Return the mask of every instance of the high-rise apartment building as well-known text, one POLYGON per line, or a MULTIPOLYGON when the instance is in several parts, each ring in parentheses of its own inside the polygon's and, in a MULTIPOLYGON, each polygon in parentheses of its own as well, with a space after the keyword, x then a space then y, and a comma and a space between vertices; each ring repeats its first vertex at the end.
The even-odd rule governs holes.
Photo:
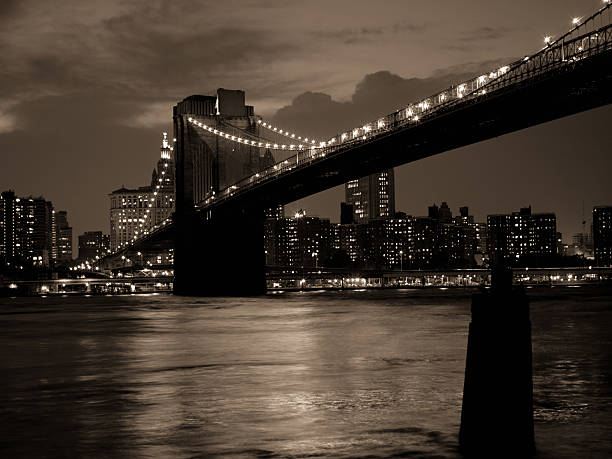
POLYGON ((595 264, 599 266, 612 266, 612 206, 598 206, 593 208, 593 241, 595 264))
POLYGON ((395 212, 394 185, 394 172, 392 168, 384 171, 366 176, 355 180, 350 181, 345 184, 345 199, 346 203, 353 206, 353 213, 355 222, 362 223, 367 221, 372 218, 387 217, 392 217, 395 212))
POLYGON ((328 259, 330 252, 330 220, 317 217, 313 217, 302 214, 296 218, 297 223, 296 227, 297 241, 297 260, 298 266, 311 267, 318 267, 328 259))
POLYGON ((399 214, 392 218, 382 218, 370 219, 366 225, 366 241, 363 245, 364 257, 367 266, 372 268, 389 269, 405 269, 409 268, 412 262, 414 242, 414 219, 403 214, 399 214))
POLYGON ((328 260, 333 246, 332 234, 332 226, 329 219, 321 219, 317 217, 306 216, 303 211, 299 211, 291 218, 280 217, 276 218, 266 218, 264 225, 264 246, 267 265, 290 267, 317 267, 328 260))
POLYGON ((69 226, 66 211, 57 211, 55 214, 56 236, 55 234, 56 244, 56 258, 58 262, 63 263, 72 261, 73 257, 73 252, 72 248, 73 244, 73 238, 72 227, 69 226))
POLYGON ((556 255, 556 218, 554 213, 548 213, 532 214, 531 207, 521 208, 519 212, 514 212, 510 214, 503 214, 489 215, 487 219, 488 243, 489 255, 491 262, 502 262, 512 265, 519 263, 521 258, 530 257, 542 258, 556 255))
POLYGON ((110 240, 111 250, 114 251, 146 233, 156 226, 171 218, 174 208, 174 163, 172 159, 172 148, 169 144, 166 133, 163 133, 160 158, 157 163, 157 168, 153 170, 151 184, 134 189, 121 188, 112 192, 109 196, 110 200, 110 240))
POLYGON ((13 191, 5 191, 0 196, 0 257, 7 264, 14 264, 40 266, 51 266, 57 256, 56 233, 55 213, 52 203, 41 198, 23 198, 17 197, 13 191))
POLYGON ((297 223, 296 219, 290 218, 281 217, 277 218, 269 218, 264 221, 264 244, 266 265, 273 266, 298 266, 298 250, 297 223))

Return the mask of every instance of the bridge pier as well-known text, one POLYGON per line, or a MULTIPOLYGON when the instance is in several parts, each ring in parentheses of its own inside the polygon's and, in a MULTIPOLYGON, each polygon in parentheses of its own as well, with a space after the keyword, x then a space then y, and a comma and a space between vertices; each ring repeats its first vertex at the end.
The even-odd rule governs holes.
POLYGON ((265 254, 263 248, 263 212, 242 210, 240 211, 219 211, 204 217, 194 211, 175 216, 176 222, 174 264, 175 275, 174 294, 192 296, 247 296, 264 294, 266 290, 265 275, 265 254))
POLYGON ((535 451, 533 410, 531 326, 529 316, 529 303, 523 289, 512 289, 512 271, 501 269, 493 274, 491 291, 472 295, 472 319, 469 330, 459 442, 462 452, 468 457, 531 457, 535 451))

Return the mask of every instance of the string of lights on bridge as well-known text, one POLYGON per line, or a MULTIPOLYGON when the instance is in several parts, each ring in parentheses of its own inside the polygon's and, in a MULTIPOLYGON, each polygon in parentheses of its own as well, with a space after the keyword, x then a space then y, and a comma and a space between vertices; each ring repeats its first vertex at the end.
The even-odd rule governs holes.
POLYGON ((230 134, 214 127, 201 122, 194 118, 189 117, 188 122, 224 139, 248 146, 270 149, 271 150, 290 150, 288 151, 302 150, 316 148, 320 148, 320 147, 302 144, 280 144, 267 141, 262 142, 230 134))
POLYGON ((282 129, 274 126, 271 124, 264 121, 260 119, 258 120, 258 124, 267 129, 275 133, 288 138, 293 139, 302 140, 302 137, 305 143, 309 143, 315 145, 321 142, 318 142, 314 139, 310 139, 310 141, 308 137, 297 136, 297 134, 282 129))

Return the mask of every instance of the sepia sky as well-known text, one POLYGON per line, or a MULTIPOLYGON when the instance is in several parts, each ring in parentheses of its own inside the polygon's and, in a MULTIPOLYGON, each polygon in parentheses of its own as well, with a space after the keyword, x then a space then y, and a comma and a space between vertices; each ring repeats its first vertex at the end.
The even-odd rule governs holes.
MULTIPOLYGON (((92 230, 109 231, 107 194, 123 185, 130 187, 146 185, 159 155, 160 132, 171 129, 171 107, 190 94, 212 94, 220 87, 246 90, 247 101, 264 118, 309 136, 326 136, 394 110, 454 82, 493 68, 541 48, 545 35, 559 35, 569 28, 572 16, 587 16, 602 5, 596 0, 435 1, 427 0, 277 0, 206 1, 122 0, 0 0, 0 189, 14 189, 18 195, 42 195, 53 202, 56 209, 67 210, 75 235, 92 230)), ((612 204, 612 137, 609 130, 612 108, 604 107, 396 168, 396 209, 422 216, 433 202, 447 201, 456 214, 460 205, 469 205, 478 220, 484 220, 487 213, 512 211, 531 204, 534 211, 554 211, 566 241, 581 228, 583 202, 588 216, 593 205, 612 204)), ((340 187, 288 206, 337 220, 344 189, 340 187)))

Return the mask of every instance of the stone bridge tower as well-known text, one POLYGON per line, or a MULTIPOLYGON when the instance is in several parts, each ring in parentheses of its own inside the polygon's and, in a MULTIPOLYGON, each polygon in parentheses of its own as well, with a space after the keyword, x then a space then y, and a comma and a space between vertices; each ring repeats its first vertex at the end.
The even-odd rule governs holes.
POLYGON ((274 160, 269 151, 265 153, 258 147, 236 143, 204 130, 196 128, 187 119, 192 118, 230 134, 243 137, 247 134, 259 136, 259 128, 253 107, 245 104, 245 91, 219 89, 216 96, 193 95, 184 99, 174 107, 173 115, 175 146, 176 183, 175 244, 175 294, 188 295, 214 295, 235 294, 241 291, 245 294, 256 294, 265 292, 265 271, 263 245, 263 209, 253 208, 237 208, 216 210, 214 215, 203 215, 196 211, 197 204, 209 196, 269 166, 274 160))

